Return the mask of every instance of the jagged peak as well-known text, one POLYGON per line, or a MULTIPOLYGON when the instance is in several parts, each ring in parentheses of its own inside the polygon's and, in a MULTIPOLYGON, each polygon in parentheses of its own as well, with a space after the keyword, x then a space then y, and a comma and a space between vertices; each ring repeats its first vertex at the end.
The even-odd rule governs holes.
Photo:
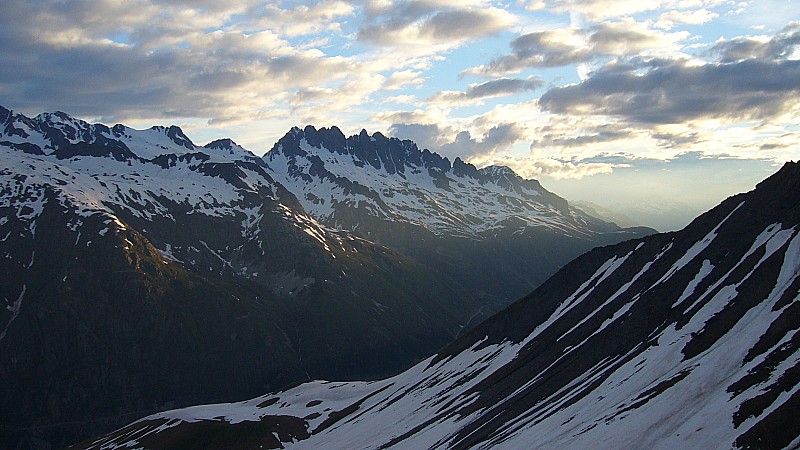
POLYGON ((391 174, 399 173, 402 177, 406 167, 423 168, 443 175, 461 177, 465 176, 485 182, 499 183, 509 190, 518 190, 523 187, 527 190, 544 191, 538 181, 525 179, 508 166, 502 165, 492 165, 480 169, 459 157, 452 160, 426 148, 420 150, 415 142, 387 136, 380 132, 371 133, 365 129, 347 138, 337 126, 317 128, 311 125, 307 125, 302 128, 294 125, 263 158, 269 160, 280 153, 288 157, 305 156, 314 149, 325 150, 343 155, 348 154, 354 156, 360 167, 372 166, 376 170, 384 169, 391 174), (300 148, 304 140, 308 147, 300 148))
POLYGON ((69 115, 62 111, 59 110, 54 112, 43 112, 37 115, 35 119, 41 122, 52 122, 54 118, 61 119, 58 121, 69 120, 72 118, 69 115))
POLYGON ((45 112, 41 113, 34 118, 35 121, 41 124, 46 124, 53 125, 60 124, 73 126, 74 128, 86 129, 90 127, 89 123, 83 120, 75 118, 62 111, 56 111, 54 112, 45 112))
POLYGON ((164 134, 168 137, 176 144, 190 150, 195 150, 197 147, 179 126, 171 125, 168 127, 157 125, 149 129, 164 134))
POLYGON ((8 109, 0 105, 0 123, 8 124, 16 120, 22 119, 23 120, 31 120, 27 118, 27 117, 16 112, 14 110, 8 109))

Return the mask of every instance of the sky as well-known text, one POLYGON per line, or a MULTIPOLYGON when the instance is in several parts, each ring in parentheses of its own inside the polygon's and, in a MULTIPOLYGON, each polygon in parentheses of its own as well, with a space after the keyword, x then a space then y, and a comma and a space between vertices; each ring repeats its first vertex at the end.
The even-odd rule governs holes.
POLYGON ((452 159, 458 156, 478 166, 504 164, 569 200, 588 201, 661 231, 676 230, 729 195, 749 190, 786 161, 800 159, 800 1, 796 0, 435 0, 291 1, 221 0, 3 0, 0 4, 0 105, 28 115, 59 110, 88 121, 148 128, 153 125, 179 125, 199 145, 227 136, 260 156, 293 126, 339 127, 348 135, 364 129, 412 141, 452 159))

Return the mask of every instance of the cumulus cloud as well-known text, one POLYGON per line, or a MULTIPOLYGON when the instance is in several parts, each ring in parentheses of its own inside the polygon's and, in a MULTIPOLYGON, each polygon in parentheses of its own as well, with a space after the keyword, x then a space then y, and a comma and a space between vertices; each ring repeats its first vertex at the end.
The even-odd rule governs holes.
POLYGON ((421 71, 410 70, 394 71, 387 80, 383 87, 384 90, 397 90, 409 86, 418 86, 424 83, 425 79, 422 75, 421 71))
POLYGON ((586 61, 592 58, 592 54, 583 35, 578 30, 570 28, 532 32, 515 38, 511 43, 511 54, 502 56, 494 59, 487 65, 478 66, 467 70, 465 74, 482 75, 494 75, 498 76, 517 72, 530 67, 555 67, 568 65, 586 61))
POLYGON ((251 8, 250 19, 247 24, 250 28, 256 25, 273 27, 278 29, 288 36, 304 35, 328 31, 341 32, 340 18, 352 16, 355 12, 355 7, 349 2, 335 0, 329 1, 314 2, 311 6, 299 5, 292 8, 282 8, 278 5, 270 4, 251 8))
POLYGON ((474 1, 457 2, 429 0, 413 0, 390 2, 367 2, 367 16, 370 20, 359 29, 358 38, 363 41, 383 46, 392 46, 401 47, 438 45, 447 47, 457 45, 467 40, 474 39, 497 33, 511 26, 516 20, 514 16, 505 10, 474 1))
POLYGON ((469 85, 466 91, 444 91, 436 94, 427 100, 430 102, 437 102, 453 104, 474 102, 487 98, 498 97, 512 95, 535 90, 545 85, 541 78, 533 77, 526 79, 522 79, 502 78, 485 82, 480 84, 475 84, 469 85))
POLYGON ((700 25, 711 21, 720 15, 703 8, 692 11, 684 11, 672 10, 660 15, 656 26, 660 28, 669 29, 673 28, 679 24, 700 25))
MULTIPOLYGON (((363 83, 364 63, 347 57, 329 57, 319 50, 290 43, 283 36, 323 29, 330 30, 335 19, 352 13, 352 5, 339 1, 325 1, 309 7, 299 6, 277 13, 276 7, 255 2, 163 2, 155 0, 135 0, 127 3, 105 0, 35 2, 8 0, 0 4, 0 96, 15 107, 35 113, 45 108, 65 109, 74 114, 98 117, 112 121, 143 117, 187 117, 206 118, 217 124, 255 117, 266 108, 272 108, 291 91, 316 99, 327 94, 336 95, 329 89, 361 82, 364 88, 379 89, 381 84, 363 83), (292 28, 301 16, 306 30, 292 28), (263 28, 262 15, 269 15, 269 28, 263 28), (247 19, 233 20, 241 14, 247 19)), ((381 68, 370 68, 367 72, 374 77, 381 68)), ((363 89, 352 99, 363 101, 363 89)))
POLYGON ((594 52, 604 55, 624 57, 625 56, 636 55, 640 56, 673 52, 680 48, 681 43, 690 36, 687 32, 666 33, 650 28, 647 23, 638 22, 628 17, 615 22, 606 22, 590 28, 589 43, 594 52))
POLYGON ((384 98, 381 103, 393 103, 409 105, 417 104, 418 102, 417 97, 413 95, 401 95, 397 96, 392 96, 384 98))
POLYGON ((654 55, 680 51, 680 42, 689 37, 686 32, 670 33, 650 28, 647 24, 627 18, 614 22, 606 22, 586 28, 564 28, 534 32, 519 36, 511 42, 511 53, 494 59, 489 64, 468 69, 465 73, 474 75, 495 76, 519 72, 528 68, 542 68, 566 66, 609 57, 624 57, 636 55, 654 55))
POLYGON ((455 140, 442 146, 441 150, 444 154, 463 155, 468 159, 473 156, 478 155, 492 155, 498 152, 504 151, 517 142, 527 137, 525 129, 513 123, 507 123, 505 124, 499 124, 489 129, 480 139, 476 139, 467 131, 462 131, 457 134, 455 140))

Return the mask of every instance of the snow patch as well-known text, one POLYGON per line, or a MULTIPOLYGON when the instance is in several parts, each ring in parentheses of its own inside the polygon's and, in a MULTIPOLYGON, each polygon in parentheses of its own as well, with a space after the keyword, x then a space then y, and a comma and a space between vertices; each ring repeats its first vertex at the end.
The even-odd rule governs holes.
MULTIPOLYGON (((26 285, 23 285, 22 290, 17 299, 11 304, 6 306, 6 309, 11 312, 11 316, 9 320, 6 324, 3 330, 0 334, 0 341, 5 337, 10 326, 12 322, 16 319, 19 314, 25 293, 26 293, 27 287, 26 285)), ((7 299, 4 300, 8 303, 7 299)))

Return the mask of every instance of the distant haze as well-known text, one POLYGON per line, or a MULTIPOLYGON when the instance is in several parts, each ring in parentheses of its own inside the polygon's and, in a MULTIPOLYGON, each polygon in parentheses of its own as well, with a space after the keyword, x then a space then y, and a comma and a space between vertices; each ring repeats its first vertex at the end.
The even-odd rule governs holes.
POLYGON ((732 159, 702 159, 695 155, 683 155, 674 161, 646 161, 634 167, 618 169, 612 174, 600 174, 580 179, 555 179, 543 176, 540 180, 544 187, 571 201, 582 200, 591 202, 627 217, 637 224, 651 227, 661 231, 674 231, 682 228, 700 214, 710 209, 729 196, 752 190, 756 184, 778 170, 781 166, 765 161, 748 161, 732 159))

